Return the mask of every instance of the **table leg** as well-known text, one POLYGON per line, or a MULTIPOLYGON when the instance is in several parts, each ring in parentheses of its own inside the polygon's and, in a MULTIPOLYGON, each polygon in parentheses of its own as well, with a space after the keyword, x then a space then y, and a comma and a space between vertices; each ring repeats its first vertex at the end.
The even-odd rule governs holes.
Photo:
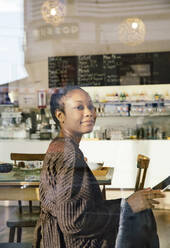
POLYGON ((104 200, 106 200, 106 190, 105 185, 103 185, 102 194, 104 200))

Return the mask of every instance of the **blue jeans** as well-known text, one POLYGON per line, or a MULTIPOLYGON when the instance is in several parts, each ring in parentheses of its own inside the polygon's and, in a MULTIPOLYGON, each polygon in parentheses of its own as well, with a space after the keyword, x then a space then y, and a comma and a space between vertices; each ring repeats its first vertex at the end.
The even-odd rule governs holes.
MULTIPOLYGON (((128 211, 123 211, 123 212, 120 217, 119 229, 116 242, 116 248, 159 248, 159 239, 157 234, 157 230, 156 223, 153 213, 151 209, 147 209, 138 213, 132 213, 132 211, 129 215, 128 211)), ((125 208, 127 207, 126 205, 125 208)))

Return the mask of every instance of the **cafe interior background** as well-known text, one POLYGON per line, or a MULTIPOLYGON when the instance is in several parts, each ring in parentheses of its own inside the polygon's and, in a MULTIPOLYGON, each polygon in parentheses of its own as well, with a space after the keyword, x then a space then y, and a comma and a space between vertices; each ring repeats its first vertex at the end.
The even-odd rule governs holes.
MULTIPOLYGON (((136 162, 138 154, 144 154, 150 158, 150 162, 145 185, 151 187, 170 175, 170 162, 169 158, 170 138, 170 44, 170 0, 143 0, 139 1, 133 0, 122 0, 118 1, 112 0, 56 0, 52 1, 36 0, 0 0, 0 65, 1 69, 0 78, 0 161, 11 163, 10 152, 31 152, 42 153, 46 151, 51 139, 57 134, 58 130, 51 118, 49 107, 50 96, 59 86, 68 85, 71 77, 72 84, 78 84, 88 91, 94 102, 98 117, 94 130, 91 134, 85 135, 79 146, 90 162, 104 162, 104 166, 114 167, 114 173, 112 184, 107 187, 107 198, 125 197, 133 190, 137 173, 136 162), (97 68, 104 59, 108 61, 104 66, 106 76, 97 68), (69 61, 76 61, 76 68, 70 66, 69 61), (125 54, 126 59, 121 65, 121 60, 125 54), (150 61, 150 57, 155 58, 156 62, 150 61), (63 84, 58 84, 60 78, 63 84), (56 67, 63 66, 62 70, 56 67)), ((162 200, 155 215, 161 223, 170 229, 170 197, 168 189, 165 193, 167 197, 162 200), (166 224, 162 221, 166 219, 166 224)), ((162 240, 167 240, 163 247, 169 244, 167 232, 163 232, 163 225, 159 230, 162 240)), ((12 206, 15 202, 1 201, 1 206, 12 206)))

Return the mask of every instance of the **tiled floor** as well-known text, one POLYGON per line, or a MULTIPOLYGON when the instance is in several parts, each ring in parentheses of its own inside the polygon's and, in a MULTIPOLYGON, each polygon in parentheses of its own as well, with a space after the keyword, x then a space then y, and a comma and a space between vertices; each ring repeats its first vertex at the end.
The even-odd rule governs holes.
MULTIPOLYGON (((160 240, 160 247, 163 248, 170 248, 170 210, 155 210, 154 213, 156 218, 158 230, 158 232, 160 240)), ((0 209, 0 242, 7 242, 8 240, 9 230, 6 226, 6 220, 15 212, 17 207, 7 207, 1 206, 0 209)), ((24 228, 23 231, 23 242, 33 242, 33 228, 24 228)))

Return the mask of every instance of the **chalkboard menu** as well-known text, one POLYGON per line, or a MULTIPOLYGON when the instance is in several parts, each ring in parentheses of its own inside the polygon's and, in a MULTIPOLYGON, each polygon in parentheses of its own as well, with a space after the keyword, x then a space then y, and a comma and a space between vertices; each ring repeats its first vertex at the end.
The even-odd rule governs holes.
POLYGON ((49 88, 52 88, 70 85, 89 86, 96 86, 119 85, 131 85, 154 84, 170 84, 170 52, 159 52, 155 53, 148 53, 126 54, 113 54, 93 55, 71 56, 62 56, 48 57, 49 88))
POLYGON ((77 85, 78 75, 77 77, 78 57, 76 56, 62 56, 57 57, 50 57, 48 60, 48 65, 49 83, 49 87, 52 88, 64 86, 69 85, 77 85))

